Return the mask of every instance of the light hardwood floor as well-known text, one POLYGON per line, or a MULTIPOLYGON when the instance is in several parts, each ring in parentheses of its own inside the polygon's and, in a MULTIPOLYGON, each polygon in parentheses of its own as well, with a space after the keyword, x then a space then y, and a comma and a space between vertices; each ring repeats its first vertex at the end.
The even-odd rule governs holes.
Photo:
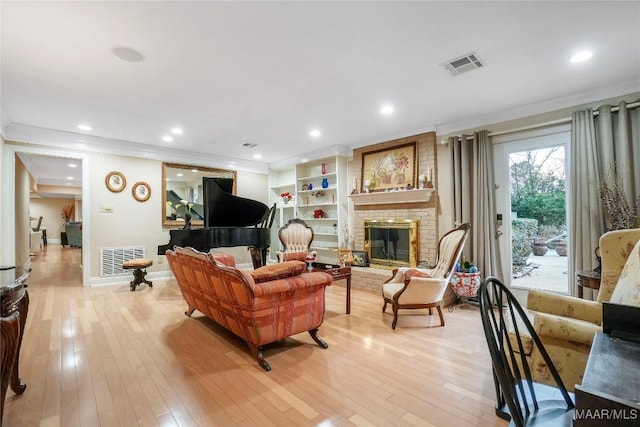
POLYGON ((336 285, 326 289, 327 312, 319 333, 330 345, 326 351, 315 344, 306 332, 267 347, 264 353, 273 370, 265 373, 250 355, 246 344, 197 312, 190 319, 183 314, 186 306, 173 279, 155 280, 153 289, 143 285, 131 293, 127 284, 89 288, 81 287, 80 250, 50 246, 33 259, 33 269, 28 288, 31 300, 21 355, 20 374, 28 388, 22 396, 7 392, 4 426, 272 426, 298 425, 303 426, 503 426, 507 424, 494 415, 494 392, 489 359, 477 306, 458 306, 452 314, 445 310, 446 327, 440 327, 437 313, 431 318, 422 310, 405 311, 399 318, 397 330, 391 330, 391 314, 381 314, 381 296, 353 290, 351 315, 345 315, 345 288, 336 285))

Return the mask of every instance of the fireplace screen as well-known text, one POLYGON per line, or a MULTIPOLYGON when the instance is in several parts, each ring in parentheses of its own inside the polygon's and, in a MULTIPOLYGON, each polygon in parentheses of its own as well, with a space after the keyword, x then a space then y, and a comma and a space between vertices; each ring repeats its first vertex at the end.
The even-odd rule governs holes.
POLYGON ((417 266, 418 254, 418 245, 417 220, 397 220, 367 220, 364 222, 365 250, 368 254, 371 264, 375 264, 383 266, 417 266))

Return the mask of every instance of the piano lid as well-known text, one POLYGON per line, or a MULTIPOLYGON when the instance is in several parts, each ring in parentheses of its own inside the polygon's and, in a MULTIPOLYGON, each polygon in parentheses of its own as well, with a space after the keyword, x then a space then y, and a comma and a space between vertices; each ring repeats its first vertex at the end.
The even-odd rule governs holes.
POLYGON ((203 177, 204 205, 204 227, 242 227, 253 226, 263 222, 269 213, 269 209, 267 205, 258 201, 237 196, 231 194, 233 186, 233 178, 208 177, 203 177))

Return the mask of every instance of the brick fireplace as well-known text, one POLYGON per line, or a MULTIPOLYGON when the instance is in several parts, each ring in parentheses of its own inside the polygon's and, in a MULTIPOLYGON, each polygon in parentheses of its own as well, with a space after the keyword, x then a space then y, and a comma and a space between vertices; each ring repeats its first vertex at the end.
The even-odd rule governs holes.
POLYGON ((418 237, 419 241, 417 259, 433 265, 436 259, 437 231, 437 199, 436 136, 434 132, 430 132, 365 147, 354 149, 353 159, 350 164, 351 176, 361 178, 362 154, 371 151, 389 148, 413 142, 417 142, 417 167, 416 176, 433 171, 433 190, 417 200, 413 197, 409 197, 410 192, 383 193, 376 194, 376 204, 354 202, 352 220, 353 250, 365 250, 365 229, 364 224, 366 220, 416 220, 418 225, 418 237))
MULTIPOLYGON (((415 176, 432 174, 433 189, 418 191, 404 191, 375 193, 369 196, 355 195, 351 197, 353 210, 350 219, 354 250, 365 250, 365 220, 415 220, 417 224, 418 241, 416 258, 418 262, 425 262, 430 265, 435 264, 438 238, 437 233, 438 228, 437 219, 438 193, 436 150, 436 136, 434 132, 431 132, 354 149, 353 159, 349 165, 351 177, 361 180, 363 153, 390 148, 416 141, 416 152, 417 162, 415 176), (361 199, 375 199, 370 203, 361 199)), ((380 294, 382 285, 390 276, 392 265, 385 268, 352 267, 352 287, 380 294)))

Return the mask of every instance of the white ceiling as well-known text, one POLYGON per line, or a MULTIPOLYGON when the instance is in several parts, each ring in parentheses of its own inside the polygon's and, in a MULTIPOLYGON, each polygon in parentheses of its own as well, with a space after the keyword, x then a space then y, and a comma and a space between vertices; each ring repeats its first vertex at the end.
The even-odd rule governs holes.
POLYGON ((434 129, 440 135, 640 91, 640 1, 535 2, 115 2, 6 2, 1 2, 1 97, 3 133, 7 139, 22 139, 26 128, 38 134, 41 143, 61 143, 59 138, 147 150, 183 150, 254 162, 254 153, 263 155, 259 162, 273 163, 335 145, 353 148, 434 129), (439 64, 475 50, 488 66, 453 78, 439 64), (146 58, 140 63, 124 62, 110 52, 116 45, 137 48, 146 58), (593 51, 593 59, 581 64, 569 64, 569 56, 584 47, 593 51), (170 144, 160 138, 176 125, 185 131, 170 144), (396 113, 386 118, 378 113, 382 103, 392 103, 396 113), (323 134, 314 140, 308 132, 316 126, 323 134), (79 123, 91 124, 90 133, 76 129, 79 123), (49 130, 67 132, 48 140, 49 130), (258 144, 257 148, 242 148, 244 142, 258 144))

